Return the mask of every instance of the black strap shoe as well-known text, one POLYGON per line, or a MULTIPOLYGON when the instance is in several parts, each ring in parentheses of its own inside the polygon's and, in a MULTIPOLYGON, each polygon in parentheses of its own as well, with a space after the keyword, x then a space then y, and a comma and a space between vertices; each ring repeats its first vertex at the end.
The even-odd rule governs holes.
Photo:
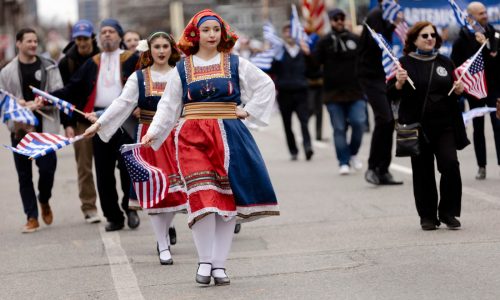
POLYGON ((240 232, 241 228, 241 224, 236 223, 238 224, 235 225, 234 232, 236 234, 238 234, 240 232))
POLYGON ((196 279, 195 279, 197 283, 201 284, 205 284, 206 285, 210 284, 211 280, 211 276, 210 275, 206 276, 198 274, 198 271, 201 264, 207 264, 211 266, 213 264, 204 262, 199 262, 198 264, 199 266, 196 275, 196 279))
POLYGON ((225 272, 227 270, 224 268, 213 268, 212 271, 212 276, 214 279, 214 284, 217 286, 225 285, 229 285, 230 284, 230 280, 227 275, 225 272), (223 270, 225 275, 227 276, 224 277, 217 277, 213 276, 213 271, 215 270, 223 270))

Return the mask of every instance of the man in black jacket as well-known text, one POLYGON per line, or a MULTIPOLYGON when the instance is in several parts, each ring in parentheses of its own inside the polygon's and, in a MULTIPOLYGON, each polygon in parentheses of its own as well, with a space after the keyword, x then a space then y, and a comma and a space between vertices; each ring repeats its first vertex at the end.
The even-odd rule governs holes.
MULTIPOLYGON (((486 8, 481 2, 472 2, 467 6, 467 11, 484 29, 484 33, 477 32, 475 33, 470 32, 466 27, 461 28, 458 39, 454 43, 451 57, 456 66, 460 65, 475 54, 488 38, 488 42, 482 51, 484 62, 488 96, 482 99, 477 99, 470 95, 466 95, 470 109, 481 107, 495 107, 497 99, 500 97, 500 70, 498 62, 499 58, 498 51, 499 34, 492 25, 488 23, 488 17, 486 8)), ((473 119, 473 139, 478 167, 476 179, 481 180, 486 179, 486 145, 484 131, 484 117, 478 117, 473 119)), ((496 119, 493 111, 490 115, 490 117, 494 133, 498 165, 500 165, 500 120, 496 119)))
POLYGON ((283 38, 285 42, 284 47, 284 53, 282 58, 273 62, 271 71, 276 77, 275 83, 278 91, 277 98, 283 121, 288 146, 292 160, 297 160, 298 152, 291 123, 293 112, 296 112, 300 122, 303 140, 303 145, 307 161, 311 159, 313 152, 310 135, 308 128, 309 113, 307 100, 308 90, 308 84, 306 76, 306 55, 310 55, 310 50, 305 42, 299 46, 292 37, 290 31, 290 25, 285 25, 282 30, 283 38))
MULTIPOLYGON (((101 21, 100 38, 102 52, 87 60, 71 78, 64 88, 52 93, 57 97, 64 99, 71 99, 80 110, 87 113, 102 111, 110 105, 113 100, 119 96, 128 77, 134 72, 138 57, 135 53, 119 48, 122 43, 123 31, 118 21, 111 19, 101 21)), ((108 223, 105 227, 106 231, 121 230, 124 226, 124 216, 118 204, 118 195, 116 189, 115 169, 118 165, 120 172, 120 178, 123 195, 121 206, 127 215, 129 228, 137 228, 140 222, 137 212, 129 209, 128 205, 130 190, 130 178, 120 154, 119 149, 124 143, 132 143, 134 139, 126 133, 118 130, 109 142, 105 144, 97 135, 93 139, 93 148, 97 181, 97 186, 101 207, 108 223)))
POLYGON ((340 9, 333 9, 328 13, 332 30, 331 34, 325 36, 318 42, 313 55, 315 62, 323 65, 324 101, 330 115, 331 123, 334 130, 334 142, 339 165, 339 174, 344 175, 350 174, 351 168, 359 171, 362 167, 362 163, 356 156, 361 144, 366 121, 366 102, 354 69, 358 49, 359 38, 345 29, 345 13, 340 9), (352 127, 350 143, 347 142, 347 123, 352 127))
MULTIPOLYGON (((392 158, 393 133, 394 129, 394 120, 390 104, 386 95, 386 90, 385 73, 382 64, 382 52, 372 37, 365 25, 360 40, 357 67, 358 78, 372 108, 375 116, 375 125, 372 138, 369 158, 368 163, 368 169, 365 176, 367 182, 377 185, 387 185, 402 184, 402 182, 394 180, 388 169, 392 158)), ((382 18, 381 0, 378 0, 379 4, 368 15, 365 22, 376 32, 382 34, 386 40, 391 41, 395 26, 382 18)))
MULTIPOLYGON (((89 20, 80 20, 72 27, 72 35, 73 41, 69 43, 63 51, 65 56, 59 63, 59 67, 62 79, 65 85, 69 82, 72 75, 90 58, 100 52, 95 37, 93 25, 89 20)), ((85 221, 89 223, 98 223, 100 220, 97 214, 96 199, 97 198, 92 169, 93 152, 91 139, 84 139, 74 143, 75 158, 77 165, 79 196, 81 203, 81 209, 84 215, 85 221)), ((81 134, 91 125, 85 118, 77 118, 72 126, 65 126, 66 137, 71 137, 81 134)), ((63 122, 67 125, 69 123, 63 122)))

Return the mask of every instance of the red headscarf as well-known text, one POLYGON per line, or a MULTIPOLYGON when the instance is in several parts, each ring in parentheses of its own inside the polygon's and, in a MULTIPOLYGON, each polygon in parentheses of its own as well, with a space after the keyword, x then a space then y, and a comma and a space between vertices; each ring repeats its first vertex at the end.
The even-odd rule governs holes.
POLYGON ((199 29, 197 26, 199 21, 204 17, 211 16, 216 17, 221 25, 221 40, 218 49, 224 52, 230 52, 238 38, 238 36, 231 30, 229 25, 216 13, 209 9, 204 9, 193 16, 185 28, 183 33, 178 42, 178 47, 181 51, 187 55, 191 55, 195 49, 199 44, 200 34, 199 29))

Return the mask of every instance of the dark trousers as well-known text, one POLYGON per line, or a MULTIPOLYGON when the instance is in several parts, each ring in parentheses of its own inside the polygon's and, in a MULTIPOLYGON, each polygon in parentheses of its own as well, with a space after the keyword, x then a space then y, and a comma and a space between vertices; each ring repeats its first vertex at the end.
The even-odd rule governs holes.
MULTIPOLYGON (((473 119, 473 139, 474 147, 477 163, 479 167, 485 167, 487 163, 486 154, 486 144, 484 132, 484 127, 485 117, 477 117, 473 119)), ((500 165, 500 120, 496 118, 495 112, 491 112, 490 115, 491 124, 493 129, 494 135, 494 139, 496 148, 497 160, 497 164, 500 165)), ((470 109, 487 106, 490 107, 496 107, 496 97, 491 96, 484 99, 478 100, 470 96, 467 97, 470 109)))
POLYGON ((121 187, 123 193, 123 197, 121 203, 121 207, 125 212, 129 212, 128 204, 130 188, 130 179, 119 150, 121 146, 126 143, 131 143, 132 139, 125 133, 119 129, 108 143, 103 142, 97 134, 93 139, 93 145, 95 166, 96 170, 97 188, 103 213, 108 222, 120 223, 124 222, 124 215, 118 203, 118 195, 116 187, 115 168, 118 167, 120 175, 121 187))
MULTIPOLYGON (((37 196, 35 192, 32 177, 32 161, 26 156, 14 153, 14 160, 19 182, 19 188, 23 204, 24 211, 28 218, 38 218, 37 196)), ((51 191, 53 186, 55 173, 57 165, 57 157, 54 151, 35 160, 35 164, 37 165, 39 171, 38 190, 39 191, 38 200, 41 203, 48 203, 51 196, 51 191)), ((16 146, 20 140, 15 139, 12 133, 11 138, 12 146, 16 146)))
POLYGON ((448 129, 432 130, 427 130, 426 133, 429 143, 421 143, 421 154, 411 158, 413 174, 413 187, 416 206, 419 216, 423 219, 432 220, 436 220, 438 212, 440 216, 460 216, 462 191, 462 185, 458 158, 456 148, 454 131, 450 126, 448 129), (434 157, 436 158, 437 168, 441 175, 439 187, 440 197, 439 205, 435 174, 434 157))
POLYGON ((368 162, 368 168, 372 170, 376 170, 381 174, 387 173, 392 157, 392 152, 394 125, 394 119, 390 104, 386 95, 386 82, 375 79, 371 80, 362 79, 360 82, 371 106, 375 117, 375 124, 372 137, 369 157, 368 162))
POLYGON ((323 86, 314 86, 309 88, 308 93, 308 105, 310 116, 315 115, 315 126, 316 140, 322 140, 322 130, 323 108, 323 86))
POLYGON ((296 155, 298 151, 293 131, 292 130, 292 115, 294 111, 299 118, 303 140, 303 145, 305 152, 306 152, 312 149, 310 136, 308 128, 309 113, 308 109, 307 94, 308 92, 306 88, 305 90, 291 91, 279 90, 277 98, 282 117, 288 146, 289 150, 292 155, 296 155))

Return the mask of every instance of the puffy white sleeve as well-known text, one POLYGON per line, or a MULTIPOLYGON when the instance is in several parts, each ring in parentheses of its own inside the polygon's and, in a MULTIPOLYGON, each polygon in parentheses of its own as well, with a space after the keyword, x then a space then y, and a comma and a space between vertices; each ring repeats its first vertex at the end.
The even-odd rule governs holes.
POLYGON ((182 85, 179 73, 178 72, 176 67, 169 72, 167 76, 167 84, 164 92, 158 104, 156 113, 150 126, 147 132, 148 135, 153 138, 152 149, 157 150, 170 133, 180 116, 182 108, 182 85))
POLYGON ((139 92, 138 81, 136 73, 134 71, 129 77, 119 97, 113 100, 111 104, 99 118, 97 122, 101 123, 101 126, 98 132, 99 136, 104 142, 108 142, 119 128, 131 114, 137 106, 139 97, 139 92))
POLYGON ((268 75, 244 58, 239 57, 239 65, 238 69, 240 82, 241 100, 245 105, 245 109, 251 116, 246 120, 249 122, 261 126, 267 126, 274 106, 276 94, 274 82, 272 80, 268 75))

